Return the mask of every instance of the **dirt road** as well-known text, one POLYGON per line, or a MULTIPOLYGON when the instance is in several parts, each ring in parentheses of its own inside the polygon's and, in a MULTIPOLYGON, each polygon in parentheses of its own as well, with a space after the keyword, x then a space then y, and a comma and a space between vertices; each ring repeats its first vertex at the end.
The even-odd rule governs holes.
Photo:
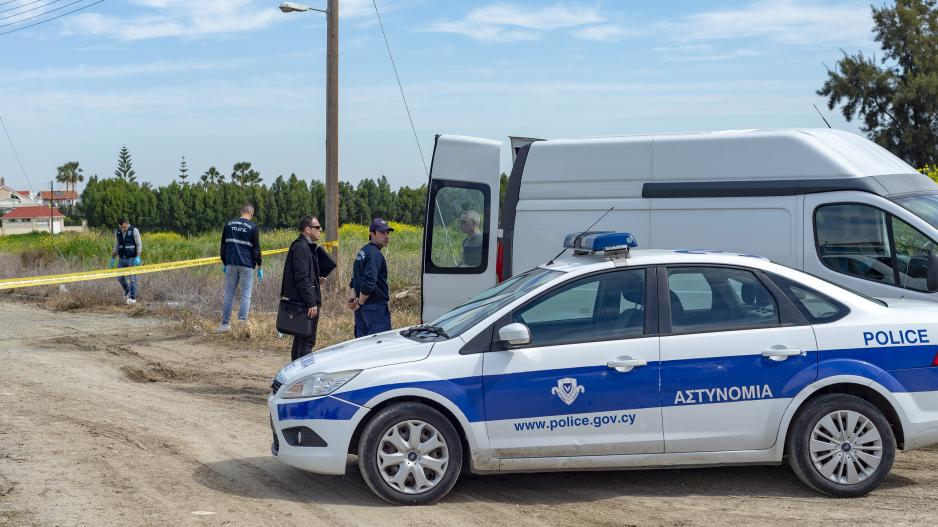
POLYGON ((264 401, 271 377, 285 361, 282 353, 248 347, 240 349, 219 346, 211 336, 182 336, 171 323, 157 319, 70 312, 53 312, 21 304, 0 303, 0 525, 273 525, 381 525, 690 525, 759 524, 767 525, 844 524, 935 525, 938 499, 938 449, 900 453, 892 474, 875 494, 858 500, 829 500, 807 490, 786 467, 772 467, 464 477, 442 503, 424 508, 390 507, 371 495, 352 462, 345 477, 314 476, 278 463, 269 453, 270 435, 264 401))

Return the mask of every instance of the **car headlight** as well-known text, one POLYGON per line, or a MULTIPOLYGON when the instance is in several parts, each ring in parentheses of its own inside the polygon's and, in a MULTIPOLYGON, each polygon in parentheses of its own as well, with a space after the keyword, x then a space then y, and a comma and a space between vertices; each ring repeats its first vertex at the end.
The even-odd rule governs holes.
POLYGON ((348 382, 363 370, 350 370, 332 373, 316 373, 301 379, 293 383, 284 390, 280 396, 282 398, 302 398, 322 396, 330 394, 348 382))

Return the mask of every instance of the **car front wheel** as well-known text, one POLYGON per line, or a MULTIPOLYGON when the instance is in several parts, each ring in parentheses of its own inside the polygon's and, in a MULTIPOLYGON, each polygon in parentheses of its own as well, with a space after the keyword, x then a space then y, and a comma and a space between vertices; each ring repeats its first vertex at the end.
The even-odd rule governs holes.
POLYGON ((809 402, 797 415, 789 440, 789 460, 794 473, 808 486, 822 493, 837 497, 855 497, 865 495, 879 486, 891 469, 895 457, 896 443, 891 427, 882 412, 866 400, 853 396, 841 394, 827 394, 809 402))
POLYGON ((437 410, 421 403, 408 402, 389 406, 379 411, 367 424, 362 432, 359 451, 359 468, 367 485, 381 498, 393 504, 408 505, 424 505, 433 503, 444 497, 454 486, 462 467, 462 445, 458 434, 451 422, 437 410))

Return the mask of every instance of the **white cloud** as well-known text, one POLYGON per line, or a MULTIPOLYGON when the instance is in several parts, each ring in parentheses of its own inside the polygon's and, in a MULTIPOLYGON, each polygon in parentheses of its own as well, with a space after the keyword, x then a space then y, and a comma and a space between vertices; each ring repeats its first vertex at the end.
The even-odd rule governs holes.
POLYGON ((697 62, 720 61, 751 57, 763 54, 755 49, 744 48, 720 50, 709 44, 688 44, 677 46, 667 46, 655 48, 654 50, 663 53, 666 60, 682 62, 697 62))
POLYGON ((462 34, 478 40, 492 41, 538 40, 545 32, 561 29, 574 28, 604 22, 604 18, 592 7, 556 5, 536 8, 528 8, 502 3, 475 8, 460 20, 440 20, 430 25, 425 31, 462 34))
POLYGON ((60 80, 71 81, 93 79, 110 79, 181 72, 214 70, 245 65, 243 60, 233 61, 197 62, 180 62, 160 61, 145 63, 106 65, 80 65, 68 67, 48 67, 43 69, 8 71, 0 70, 0 84, 31 81, 56 81, 60 80))
POLYGON ((841 43, 865 43, 871 40, 871 15, 868 3, 849 0, 835 3, 812 0, 780 0, 768 1, 760 0, 739 9, 728 9, 698 13, 673 22, 666 22, 659 25, 662 31, 666 31, 676 41, 691 41, 749 38, 764 38, 784 44, 841 43))
POLYGON ((605 41, 613 41, 620 40, 627 37, 640 35, 643 32, 628 29, 616 24, 603 24, 575 30, 572 34, 577 38, 586 40, 605 41))
MULTIPOLYGON (((132 0, 142 10, 141 14, 126 17, 89 13, 84 13, 62 20, 68 34, 88 34, 104 36, 124 41, 130 41, 171 37, 193 38, 215 34, 234 33, 264 29, 276 23, 290 20, 300 16, 314 16, 308 13, 292 14, 281 13, 274 2, 256 0, 132 0)), ((370 0, 344 0, 340 7, 340 17, 359 17, 373 14, 373 6, 370 0)))

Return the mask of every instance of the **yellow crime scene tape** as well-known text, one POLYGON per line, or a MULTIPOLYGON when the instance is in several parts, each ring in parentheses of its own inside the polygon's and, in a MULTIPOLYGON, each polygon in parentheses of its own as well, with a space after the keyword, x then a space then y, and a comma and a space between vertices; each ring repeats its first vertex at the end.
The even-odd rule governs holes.
MULTIPOLYGON (((55 285, 75 282, 113 278, 124 276, 167 271, 222 263, 218 256, 188 260, 153 264, 130 267, 117 268, 52 275, 31 277, 0 279, 0 290, 40 286, 55 285)), ((262 251, 262 256, 267 256, 285 253, 290 249, 287 248, 262 251)), ((338 241, 319 243, 322 247, 334 248, 338 246, 338 241)))

